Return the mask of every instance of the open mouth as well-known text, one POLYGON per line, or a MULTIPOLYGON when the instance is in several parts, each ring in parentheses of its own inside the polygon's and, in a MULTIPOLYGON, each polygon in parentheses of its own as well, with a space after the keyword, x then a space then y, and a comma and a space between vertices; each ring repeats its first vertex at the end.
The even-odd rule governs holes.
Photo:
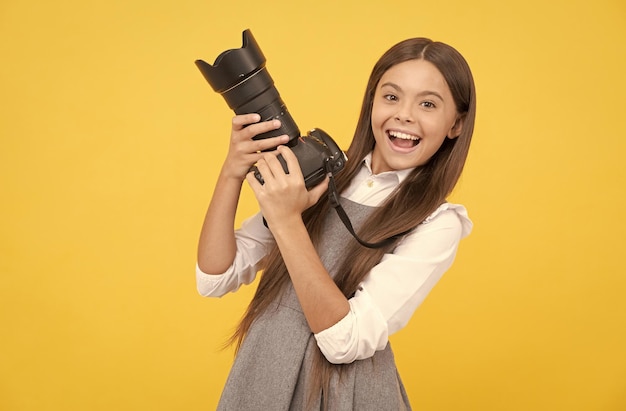
POLYGON ((388 130, 387 134, 393 146, 403 149, 410 149, 418 145, 420 141, 420 138, 414 135, 398 131, 392 130, 388 130))

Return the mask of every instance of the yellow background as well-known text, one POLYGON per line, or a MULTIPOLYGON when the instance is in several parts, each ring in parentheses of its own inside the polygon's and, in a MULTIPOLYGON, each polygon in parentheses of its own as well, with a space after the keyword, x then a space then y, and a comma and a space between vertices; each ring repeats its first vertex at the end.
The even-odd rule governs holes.
MULTIPOLYGON (((366 81, 374 61, 391 45, 407 37, 424 36, 452 44, 468 59, 476 79, 479 105, 475 136, 466 170, 452 200, 466 204, 476 229, 462 244, 455 266, 442 280, 406 328, 392 338, 400 371, 416 410, 626 410, 626 277, 625 248, 626 112, 626 5, 622 0, 502 2, 498 0, 430 2, 408 1, 237 1, 89 0, 31 1, 3 0, 0 6, 0 410, 207 410, 215 407, 232 360, 232 352, 218 350, 251 296, 252 286, 219 300, 201 298, 195 291, 194 269, 197 234, 227 147, 231 113, 192 64, 197 57, 211 62, 222 50, 241 46, 241 30, 250 28, 261 45, 277 87, 302 130, 321 126, 346 148, 353 130, 366 81)), ((256 211, 255 200, 246 188, 238 220, 256 211)))

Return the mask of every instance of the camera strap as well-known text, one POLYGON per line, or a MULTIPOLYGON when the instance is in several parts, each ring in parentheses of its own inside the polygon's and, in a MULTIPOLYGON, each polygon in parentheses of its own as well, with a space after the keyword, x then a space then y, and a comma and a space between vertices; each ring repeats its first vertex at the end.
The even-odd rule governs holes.
POLYGON ((334 208, 344 225, 355 239, 363 246, 367 248, 381 248, 390 245, 398 239, 409 233, 412 229, 406 231, 398 234, 391 237, 375 243, 366 242, 358 237, 358 236, 355 232, 351 222, 343 207, 341 206, 333 175, 328 173, 329 177, 328 196, 330 205, 334 208))

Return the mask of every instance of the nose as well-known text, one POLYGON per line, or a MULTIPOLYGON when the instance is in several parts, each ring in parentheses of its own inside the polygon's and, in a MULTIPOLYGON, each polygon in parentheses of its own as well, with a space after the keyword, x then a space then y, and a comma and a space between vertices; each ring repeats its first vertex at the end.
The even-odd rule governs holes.
POLYGON ((412 123, 415 121, 414 116, 411 105, 407 103, 403 104, 398 104, 398 109, 395 116, 395 119, 403 123, 412 123))

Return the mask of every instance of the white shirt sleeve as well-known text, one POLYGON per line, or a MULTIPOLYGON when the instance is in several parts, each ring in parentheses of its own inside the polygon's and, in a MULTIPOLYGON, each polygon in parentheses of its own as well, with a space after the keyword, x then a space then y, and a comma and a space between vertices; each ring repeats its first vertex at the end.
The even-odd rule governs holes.
POLYGON ((257 264, 267 253, 274 243, 273 237, 270 231, 264 226, 261 214, 258 213, 243 222, 241 228, 235 231, 235 237, 237 245, 236 255, 233 263, 226 272, 217 275, 207 274, 201 271, 196 263, 196 283, 199 294, 206 297, 220 297, 229 292, 234 292, 243 284, 249 284, 255 279, 257 272, 257 264))
POLYGON ((463 206, 445 203, 410 234, 401 241, 392 254, 386 254, 378 265, 373 268, 360 285, 353 298, 349 300, 350 312, 335 325, 315 335, 319 348, 328 360, 333 363, 347 363, 371 357, 376 351, 386 348, 388 337, 405 326, 415 311, 454 260, 460 240, 471 232, 472 225, 463 206))

